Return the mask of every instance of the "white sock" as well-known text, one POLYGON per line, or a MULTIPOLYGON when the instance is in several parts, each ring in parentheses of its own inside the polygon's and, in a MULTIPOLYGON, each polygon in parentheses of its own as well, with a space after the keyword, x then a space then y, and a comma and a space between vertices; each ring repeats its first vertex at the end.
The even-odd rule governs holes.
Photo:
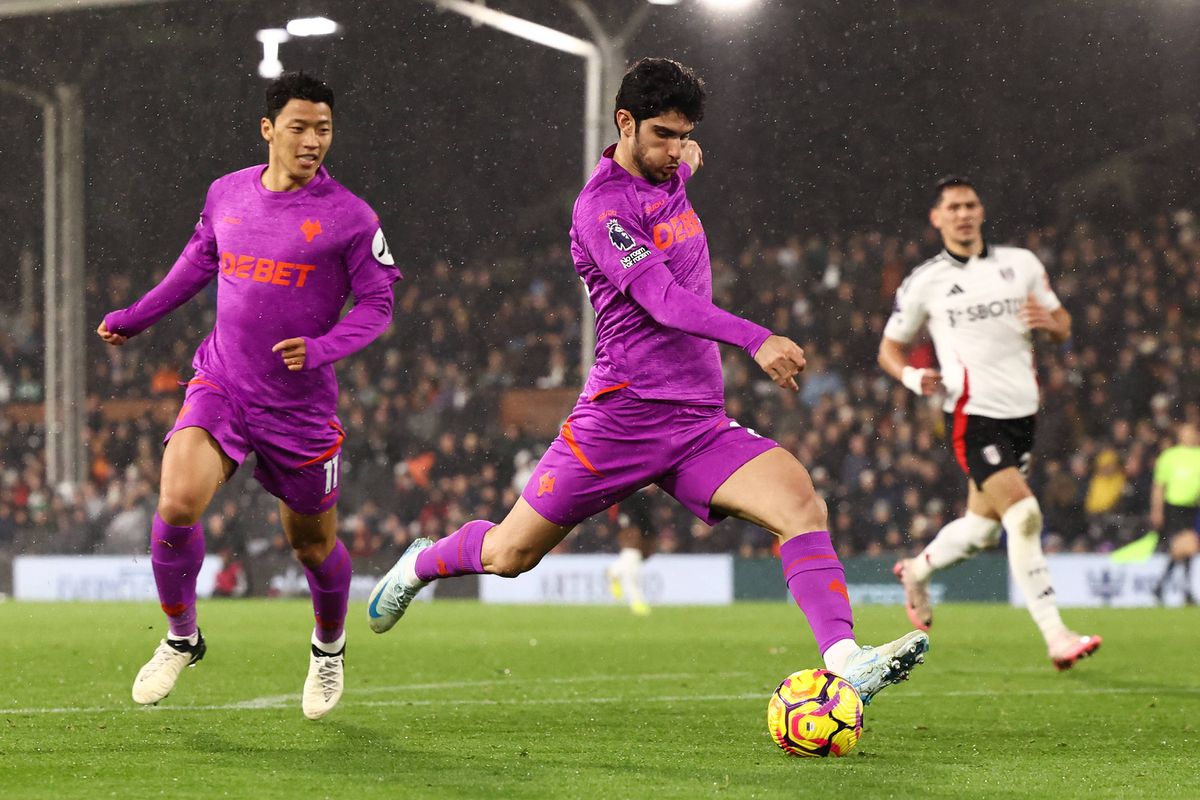
POLYGON ((324 642, 319 639, 317 632, 314 628, 311 640, 313 646, 325 653, 332 654, 336 654, 342 651, 345 645, 346 639, 346 635, 345 630, 335 642, 324 642))
POLYGON ((955 519, 944 526, 920 554, 909 561, 908 568, 913 578, 919 582, 927 581, 932 573, 966 559, 980 550, 994 546, 998 540, 1001 524, 996 520, 968 511, 963 517, 955 519))
POLYGON ((1008 554, 1010 569, 1014 579, 1024 598, 1030 613, 1047 643, 1066 630, 1058 610, 1054 591, 1046 560, 1041 548, 1042 516, 1037 500, 1031 496, 1012 505, 1002 517, 1003 526, 1008 533, 1008 554))
POLYGON ((168 632, 167 638, 172 641, 186 641, 191 646, 195 646, 199 640, 199 634, 198 630, 190 635, 185 637, 175 637, 168 632))
POLYGON ((854 639, 842 639, 831 645, 822 655, 827 670, 839 675, 843 675, 843 669, 847 660, 861 649, 854 639))
POLYGON ((642 552, 637 548, 626 547, 621 549, 617 559, 616 572, 626 596, 631 605, 645 602, 641 587, 642 569, 644 558, 642 552))

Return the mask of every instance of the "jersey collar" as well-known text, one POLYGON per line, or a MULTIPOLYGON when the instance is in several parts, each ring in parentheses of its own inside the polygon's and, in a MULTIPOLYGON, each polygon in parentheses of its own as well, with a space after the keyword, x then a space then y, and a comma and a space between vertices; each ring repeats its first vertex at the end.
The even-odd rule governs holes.
MULTIPOLYGON (((944 248, 942 252, 945 256, 953 260, 961 265, 965 265, 969 262, 971 257, 966 257, 960 256, 944 248)), ((976 258, 985 259, 989 256, 989 250, 987 242, 984 240, 982 252, 976 258)))

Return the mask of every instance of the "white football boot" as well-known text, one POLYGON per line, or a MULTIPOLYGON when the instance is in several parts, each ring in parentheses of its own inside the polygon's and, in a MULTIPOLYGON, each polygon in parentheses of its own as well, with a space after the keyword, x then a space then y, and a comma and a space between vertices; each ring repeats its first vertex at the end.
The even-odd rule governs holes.
POLYGON ((391 629, 403 616, 407 608, 418 592, 429 583, 416 578, 415 567, 416 558, 420 552, 434 544, 433 540, 423 537, 415 540, 411 543, 394 566, 389 571, 375 586, 369 598, 368 611, 368 624, 375 633, 383 633, 391 629))
POLYGON ((197 630, 198 641, 195 645, 188 644, 187 640, 167 639, 161 640, 151 659, 139 670, 132 688, 132 699, 139 704, 155 704, 170 694, 180 674, 185 667, 193 666, 203 658, 207 649, 203 635, 197 630))
POLYGON ((311 647, 310 664, 302 695, 302 709, 306 718, 314 720, 320 719, 337 705, 343 693, 344 685, 344 660, 345 648, 344 643, 338 653, 332 654, 318 648, 318 644, 314 641, 311 647))
POLYGON ((924 662, 924 654, 929 648, 928 635, 922 631, 913 631, 900 638, 877 647, 865 646, 849 657, 843 666, 841 676, 852 684, 865 704, 869 704, 875 695, 885 687, 907 679, 911 669, 924 662))

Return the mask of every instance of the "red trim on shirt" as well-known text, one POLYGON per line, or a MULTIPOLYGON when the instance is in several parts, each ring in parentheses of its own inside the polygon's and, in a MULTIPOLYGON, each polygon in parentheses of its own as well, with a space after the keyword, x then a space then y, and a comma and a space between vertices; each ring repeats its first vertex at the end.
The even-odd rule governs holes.
POLYGON ((595 393, 589 397, 589 401, 594 401, 601 396, 630 386, 630 382, 627 381, 616 385, 604 388, 595 393))
POLYGON ((963 391, 955 406, 953 413, 953 427, 952 432, 953 452, 962 470, 969 476, 970 473, 966 456, 966 449, 965 436, 967 424, 967 415, 963 412, 969 398, 969 375, 964 366, 963 391))
POLYGON ((186 385, 188 386, 196 384, 207 386, 223 394, 224 390, 218 385, 202 378, 197 377, 188 381, 186 385))

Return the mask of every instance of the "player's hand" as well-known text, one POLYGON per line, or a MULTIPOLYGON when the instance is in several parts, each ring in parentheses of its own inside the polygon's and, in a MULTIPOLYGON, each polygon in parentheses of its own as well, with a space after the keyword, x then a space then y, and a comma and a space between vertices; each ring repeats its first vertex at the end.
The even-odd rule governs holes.
POLYGON ((122 345, 129 339, 122 335, 109 331, 104 321, 102 321, 96 330, 101 339, 110 345, 118 346, 122 345))
POLYGON ((917 368, 906 366, 903 373, 902 382, 905 386, 918 395, 929 396, 938 392, 943 388, 941 372, 928 368, 917 368))
POLYGON ((1056 332, 1059 326, 1051 313, 1035 299, 1034 295, 1030 294, 1018 314, 1019 318, 1030 330, 1041 329, 1056 332))
POLYGON ((755 361, 772 380, 780 387, 798 391, 799 387, 794 377, 804 369, 805 363, 804 351, 793 341, 783 336, 771 335, 760 347, 754 356, 755 361))
POLYGON ((688 139, 682 143, 681 161, 690 165, 693 174, 697 173, 703 165, 703 154, 700 145, 694 140, 688 139))
POLYGON ((306 346, 303 338, 290 338, 279 342, 272 347, 272 352, 279 352, 288 371, 299 371, 303 369, 306 357, 306 346))

